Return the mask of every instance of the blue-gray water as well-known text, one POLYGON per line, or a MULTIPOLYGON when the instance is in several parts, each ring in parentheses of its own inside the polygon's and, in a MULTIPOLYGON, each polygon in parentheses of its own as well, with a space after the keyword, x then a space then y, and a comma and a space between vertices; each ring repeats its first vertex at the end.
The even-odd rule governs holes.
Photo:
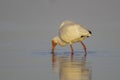
POLYGON ((49 80, 72 79, 76 79, 107 80, 119 80, 120 78, 120 41, 120 36, 119 38, 120 30, 120 0, 63 0, 0 0, 0 80, 49 80), (71 20, 86 26, 86 28, 92 31, 93 36, 85 40, 84 42, 86 45, 88 50, 88 54, 86 60, 83 59, 82 47, 79 43, 73 46, 75 50, 74 58, 70 56, 70 50, 69 46, 63 47, 65 48, 57 47, 56 54, 55 56, 50 53, 51 45, 50 43, 52 38, 58 34, 59 24, 65 20, 71 20), (69 66, 65 65, 69 63, 69 66), (72 77, 69 75, 75 75, 72 77), (70 73, 73 72, 74 74, 70 73))
MULTIPOLYGON (((68 63, 73 61, 74 62, 77 64, 81 64, 83 60, 83 53, 80 51, 76 51, 73 59, 70 55, 70 52, 62 51, 58 50, 55 55, 52 55, 49 50, 47 51, 34 50, 32 51, 16 50, 5 49, 0 51, 0 79, 3 80, 61 80, 65 80, 60 77, 65 76, 63 75, 61 76, 60 73, 62 73, 60 68, 62 68, 61 63, 61 62, 65 62, 68 61, 68 63)), ((120 75, 120 52, 102 51, 88 51, 88 54, 86 60, 84 64, 86 67, 83 66, 83 68, 86 72, 87 69, 87 73, 90 78, 88 79, 78 79, 81 80, 119 80, 120 78, 119 73, 120 75)), ((64 74, 68 72, 69 74, 70 75, 71 75, 69 71, 64 71, 64 74)), ((80 65, 77 69, 80 68, 82 69, 80 65)), ((72 79, 67 78, 70 80, 72 79)), ((66 75, 68 75, 67 73, 66 75)), ((76 80, 78 80, 77 78, 76 80)), ((69 67, 68 68, 69 70, 69 67)))

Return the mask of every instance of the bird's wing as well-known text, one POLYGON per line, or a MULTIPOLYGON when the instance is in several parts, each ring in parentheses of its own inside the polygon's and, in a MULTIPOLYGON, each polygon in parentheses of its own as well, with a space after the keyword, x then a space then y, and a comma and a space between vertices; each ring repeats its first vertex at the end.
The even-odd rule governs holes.
POLYGON ((82 40, 80 39, 82 35, 87 35, 88 33, 88 32, 84 27, 84 26, 79 25, 81 24, 77 24, 73 23, 75 24, 71 23, 73 24, 65 25, 59 29, 59 35, 62 40, 69 43, 74 42, 78 42, 76 41, 82 40))
POLYGON ((75 25, 74 23, 73 25, 65 26, 61 28, 60 27, 59 34, 60 38, 66 42, 70 43, 72 41, 78 38, 80 38, 79 30, 79 26, 75 25))

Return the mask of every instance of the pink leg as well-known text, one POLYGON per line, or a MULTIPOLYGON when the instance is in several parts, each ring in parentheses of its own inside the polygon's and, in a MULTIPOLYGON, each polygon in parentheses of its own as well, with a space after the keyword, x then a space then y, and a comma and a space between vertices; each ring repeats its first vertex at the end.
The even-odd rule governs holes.
POLYGON ((72 46, 72 44, 70 44, 71 52, 72 56, 74 54, 74 50, 72 46))
POLYGON ((85 52, 85 55, 84 56, 88 55, 87 54, 87 52, 85 44, 81 41, 80 41, 82 45, 85 52))

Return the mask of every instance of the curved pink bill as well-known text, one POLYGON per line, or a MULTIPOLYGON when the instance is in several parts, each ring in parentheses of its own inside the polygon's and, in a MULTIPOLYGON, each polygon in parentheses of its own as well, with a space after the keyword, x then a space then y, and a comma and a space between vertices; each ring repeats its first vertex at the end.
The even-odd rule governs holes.
POLYGON ((55 48, 57 44, 58 43, 55 43, 52 39, 52 52, 54 52, 55 48))

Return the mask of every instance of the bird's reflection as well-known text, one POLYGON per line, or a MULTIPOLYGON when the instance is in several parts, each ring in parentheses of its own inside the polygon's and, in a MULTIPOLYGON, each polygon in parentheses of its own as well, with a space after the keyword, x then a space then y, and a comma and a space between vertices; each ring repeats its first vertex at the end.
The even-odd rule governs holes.
POLYGON ((53 52, 52 57, 53 69, 55 72, 59 72, 59 80, 91 80, 91 76, 92 72, 91 74, 92 70, 90 64, 88 64, 87 60, 86 62, 86 57, 85 56, 83 57, 76 56, 72 55, 71 56, 65 55, 57 55, 54 53, 53 52))

